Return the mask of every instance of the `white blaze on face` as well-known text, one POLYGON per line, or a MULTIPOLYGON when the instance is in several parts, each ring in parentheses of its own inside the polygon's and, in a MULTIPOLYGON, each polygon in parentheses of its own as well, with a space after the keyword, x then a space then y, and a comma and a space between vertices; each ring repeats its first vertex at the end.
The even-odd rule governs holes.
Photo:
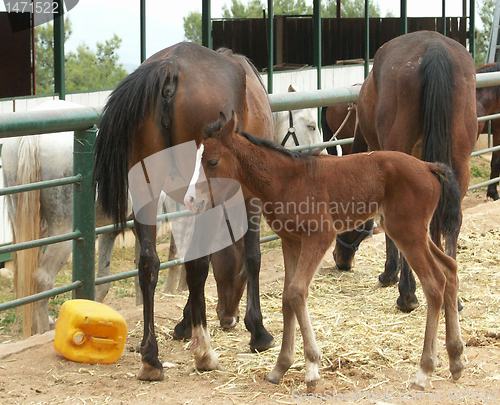
POLYGON ((184 199, 184 203, 188 209, 194 212, 196 211, 196 184, 200 176, 201 170, 201 162, 204 150, 204 146, 202 142, 197 150, 195 166, 193 175, 191 179, 186 193, 184 199))

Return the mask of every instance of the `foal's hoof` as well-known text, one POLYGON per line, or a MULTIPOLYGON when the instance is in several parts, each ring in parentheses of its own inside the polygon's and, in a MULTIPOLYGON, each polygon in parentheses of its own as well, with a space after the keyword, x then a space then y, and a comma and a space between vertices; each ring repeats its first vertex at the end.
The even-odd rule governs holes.
POLYGON ((159 381, 163 380, 164 376, 163 371, 163 369, 160 365, 160 368, 156 368, 144 362, 143 362, 140 370, 138 374, 137 379, 144 381, 159 381))
POLYGON ((397 300, 397 306, 402 312, 409 313, 411 312, 419 306, 419 304, 418 300, 414 294, 409 295, 411 296, 407 296, 405 297, 399 296, 397 300))
POLYGON ((410 389, 421 391, 425 391, 426 387, 428 383, 428 375, 420 369, 419 369, 410 385, 410 389))
POLYGON ((192 332, 191 330, 191 326, 186 325, 186 323, 184 319, 183 318, 174 328, 173 335, 173 339, 176 340, 187 340, 191 339, 192 332))
POLYGON ((399 279, 396 274, 396 276, 387 275, 384 271, 383 273, 379 274, 378 279, 382 287, 388 287, 396 284, 399 280, 399 279))
POLYGON ((460 359, 457 360, 453 362, 450 362, 450 370, 453 380, 456 381, 461 378, 464 368, 463 361, 460 359))
POLYGON ((202 355, 195 355, 195 366, 198 371, 210 371, 219 369, 218 357, 214 350, 210 350, 202 355))
POLYGON ((250 350, 253 352, 261 352, 265 351, 274 346, 274 339, 272 335, 265 330, 258 335, 251 337, 250 346, 250 350))
POLYGON ((459 312, 463 310, 464 307, 460 299, 458 299, 457 302, 457 308, 459 312))

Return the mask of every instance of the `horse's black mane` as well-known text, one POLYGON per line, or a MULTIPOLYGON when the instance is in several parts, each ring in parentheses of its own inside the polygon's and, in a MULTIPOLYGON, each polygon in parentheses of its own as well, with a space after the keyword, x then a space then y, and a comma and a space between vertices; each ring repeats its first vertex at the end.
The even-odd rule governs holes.
POLYGON ((255 145, 264 147, 280 153, 286 156, 297 159, 303 159, 308 158, 311 156, 305 153, 301 153, 297 151, 292 151, 287 149, 280 145, 265 139, 258 138, 248 133, 243 131, 239 131, 239 134, 255 145))

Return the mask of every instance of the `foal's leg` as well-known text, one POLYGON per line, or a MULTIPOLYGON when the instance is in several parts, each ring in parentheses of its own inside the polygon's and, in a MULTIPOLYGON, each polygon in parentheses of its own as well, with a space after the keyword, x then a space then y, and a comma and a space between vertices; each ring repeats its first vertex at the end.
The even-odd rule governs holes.
POLYGON ((251 332, 250 349, 253 351, 264 351, 273 346, 273 337, 264 327, 260 303, 259 282, 259 276, 261 264, 260 239, 260 222, 262 209, 260 204, 257 199, 252 199, 247 202, 247 208, 248 230, 244 236, 245 252, 245 262, 247 277, 247 301, 246 312, 244 321, 247 329, 251 332))
POLYGON ((316 239, 312 235, 302 238, 301 248, 296 270, 294 275, 283 297, 291 307, 297 318, 303 339, 306 372, 305 373, 305 381, 309 389, 313 389, 320 377, 319 372, 321 357, 321 353, 317 345, 307 307, 308 289, 317 268, 325 252, 333 241, 334 235, 322 233, 316 239))
POLYGON ((210 338, 207 327, 205 299, 204 290, 209 268, 209 257, 207 256, 202 258, 191 261, 185 262, 186 272, 186 278, 190 294, 188 304, 189 302, 191 313, 191 328, 192 332, 191 341, 191 349, 194 355, 195 365, 198 370, 213 370, 218 368, 218 361, 217 356, 211 347, 210 338))
MULTIPOLYGON (((135 220, 135 227, 140 246, 139 271, 139 282, 143 298, 144 333, 140 348, 142 359, 142 366, 137 378, 141 380, 155 381, 163 379, 163 368, 158 356, 158 348, 154 330, 154 294, 158 278, 159 266, 160 262, 156 250, 156 225, 145 225, 135 220)), ((154 212, 156 215, 156 208, 154 212)))
POLYGON ((457 300, 458 280, 456 262, 444 253, 431 242, 430 247, 437 261, 441 266, 446 278, 446 284, 444 296, 444 303, 446 326, 446 344, 449 360, 450 372, 456 381, 461 375, 464 367, 461 357, 464 349, 464 345, 461 336, 459 321, 457 300))
POLYGON ((424 230, 420 232, 408 232, 412 236, 411 240, 405 238, 396 242, 419 278, 427 301, 427 316, 423 349, 420 362, 420 368, 417 373, 412 386, 418 389, 425 389, 428 379, 434 370, 436 363, 436 341, 440 312, 444 299, 444 292, 446 283, 446 279, 441 269, 441 264, 436 262, 429 246, 433 243, 429 238, 424 230))
POLYGON ((289 302, 285 297, 291 280, 295 274, 300 248, 300 243, 289 241, 282 239, 282 247, 285 269, 285 278, 283 290, 282 301, 283 327, 283 332, 281 348, 276 364, 272 371, 267 375, 267 380, 277 385, 283 376, 293 363, 295 352, 295 342, 296 316, 289 302))
MULTIPOLYGON (((110 274, 110 269, 112 252, 115 240, 119 232, 114 232, 112 233, 108 233, 102 234, 98 236, 98 269, 97 276, 100 277, 106 276, 110 274)), ((110 283, 100 285, 96 286, 96 301, 102 302, 107 294, 110 287, 110 283)))

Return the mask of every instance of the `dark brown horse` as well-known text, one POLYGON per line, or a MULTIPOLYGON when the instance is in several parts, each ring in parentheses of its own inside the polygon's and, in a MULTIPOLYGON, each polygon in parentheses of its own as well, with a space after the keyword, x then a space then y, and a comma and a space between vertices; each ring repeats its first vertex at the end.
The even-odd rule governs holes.
MULTIPOLYGON (((421 31, 398 37, 384 44, 376 53, 372 70, 362 86, 357 106, 360 130, 357 136, 362 136, 370 150, 391 150, 404 152, 431 162, 441 162, 450 165, 456 174, 462 197, 467 191, 470 173, 469 169, 470 155, 477 137, 477 124, 475 94, 475 70, 472 58, 462 45, 438 33, 426 31, 421 31)), ((410 311, 419 305, 415 293, 415 280, 406 260, 400 256, 397 247, 388 236, 386 240, 387 259, 384 272, 378 277, 383 286, 397 283, 399 269, 401 269, 397 306, 404 311, 410 311)), ((338 267, 346 269, 351 267, 355 251, 355 242, 359 242, 364 236, 355 231, 337 238, 334 256, 338 267)), ((459 230, 445 239, 447 252, 451 257, 456 258, 456 247, 459 230)), ((437 218, 432 223, 433 240, 440 247, 441 224, 437 218)), ((359 152, 353 146, 353 153, 359 152)))
MULTIPOLYGON (((294 361, 296 320, 299 324, 304 344, 305 368, 305 380, 309 388, 313 388, 320 377, 321 353, 317 345, 307 307, 309 286, 319 264, 338 232, 348 231, 378 214, 382 217, 382 225, 409 262, 419 277, 427 300, 427 320, 420 364, 414 383, 416 388, 424 389, 436 363, 436 342, 440 311, 444 303, 446 326, 446 341, 450 370, 454 379, 459 379, 463 369, 461 357, 463 350, 457 310, 457 291, 458 283, 456 262, 440 250, 430 238, 429 225, 435 212, 439 219, 445 236, 453 236, 460 227, 460 192, 453 173, 447 166, 439 163, 426 163, 400 152, 374 152, 357 154, 340 158, 331 156, 306 156, 286 150, 281 147, 238 130, 237 115, 227 121, 222 113, 220 119, 208 127, 203 142, 202 165, 210 183, 219 178, 233 178, 258 198, 269 225, 281 237, 285 269, 282 312, 284 324, 281 350, 274 368, 266 377, 270 382, 278 383, 294 361)), ((199 208, 208 206, 214 197, 209 188, 197 188, 189 196, 199 208)))
MULTIPOLYGON (((488 115, 500 112, 500 86, 495 86, 493 87, 479 88, 476 90, 477 106, 477 112, 478 116, 488 115)), ((500 151, 497 151, 492 154, 490 179, 500 176, 500 151)), ((500 145, 500 120, 493 120, 491 126, 494 146, 500 145)), ((500 71, 500 62, 483 66, 477 70, 478 73, 495 72, 500 71)), ((497 184, 492 184, 488 186, 487 193, 487 197, 497 200, 499 199, 499 194, 497 188, 497 184)), ((486 122, 479 122, 478 133, 480 134, 485 131, 485 126, 486 122)))
MULTIPOLYGON (((98 199, 106 213, 118 223, 124 223, 127 211, 128 171, 138 163, 143 166, 144 176, 149 187, 153 187, 150 177, 154 174, 147 171, 144 162, 156 153, 189 141, 201 142, 203 131, 207 124, 217 119, 220 111, 237 111, 241 119, 242 128, 259 133, 262 137, 272 139, 272 116, 266 92, 255 69, 248 60, 227 50, 213 51, 195 44, 183 42, 156 53, 119 84, 112 93, 104 109, 95 151, 95 177, 98 187, 98 199)), ((246 267, 248 295, 245 323, 251 334, 251 347, 256 350, 264 350, 272 344, 272 337, 263 326, 259 300, 258 275, 260 268, 259 229, 260 210, 258 206, 248 210, 248 231, 245 237, 226 249, 211 256, 216 280, 224 279, 224 289, 219 290, 219 298, 227 303, 219 301, 218 312, 221 323, 231 326, 236 322, 239 301, 244 288, 245 272, 241 271, 242 265, 246 267), (233 306, 225 309, 228 302, 233 306)), ((155 244, 156 236, 156 208, 159 200, 155 196, 144 208, 149 224, 135 218, 135 228, 140 244, 139 280, 144 302, 144 332, 141 345, 142 367, 137 378, 145 380, 158 380, 163 378, 162 364, 158 358, 158 350, 154 327, 154 293, 158 278, 159 262, 155 244)), ((204 257, 186 262, 186 274, 190 297, 184 311, 184 318, 175 328, 176 337, 191 337, 196 366, 199 370, 217 368, 217 358, 212 350, 205 350, 204 342, 208 339, 205 308, 204 287, 209 267, 209 257, 204 257)), ((179 157, 179 164, 186 166, 189 173, 194 172, 195 158, 179 157)))

